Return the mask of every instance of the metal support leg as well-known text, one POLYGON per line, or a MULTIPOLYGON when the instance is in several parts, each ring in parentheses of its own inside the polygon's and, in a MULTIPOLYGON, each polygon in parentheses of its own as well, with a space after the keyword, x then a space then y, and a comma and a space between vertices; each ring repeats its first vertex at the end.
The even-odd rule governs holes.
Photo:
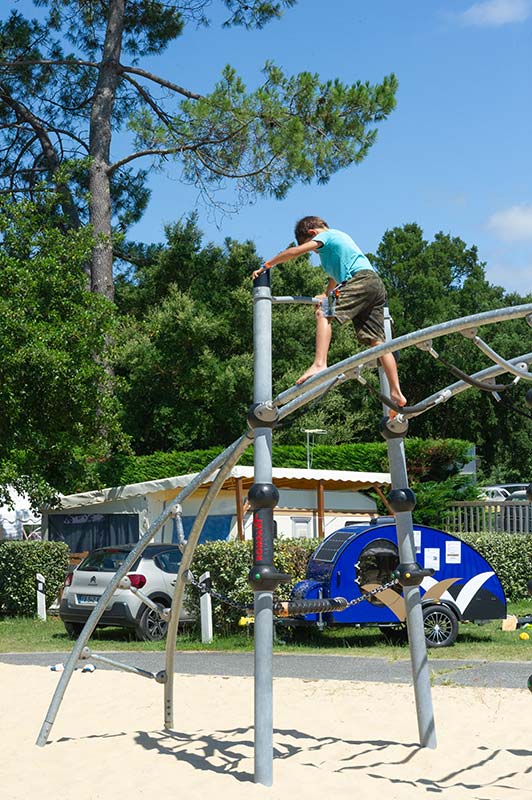
MULTIPOLYGON (((423 747, 436 748, 436 738, 428 662, 420 593, 418 587, 404 587, 404 594, 407 617, 407 625, 420 743, 423 747)), ((393 489, 409 489, 403 438, 387 438, 387 445, 390 470, 393 489)), ((415 563, 416 558, 411 511, 401 511, 396 513, 396 525, 400 563, 415 563)), ((388 383, 383 368, 378 367, 382 394, 389 395, 388 383)), ((385 328, 387 341, 391 340, 391 327, 388 309, 385 309, 385 328)), ((384 412, 387 416, 388 409, 384 407, 384 412)))

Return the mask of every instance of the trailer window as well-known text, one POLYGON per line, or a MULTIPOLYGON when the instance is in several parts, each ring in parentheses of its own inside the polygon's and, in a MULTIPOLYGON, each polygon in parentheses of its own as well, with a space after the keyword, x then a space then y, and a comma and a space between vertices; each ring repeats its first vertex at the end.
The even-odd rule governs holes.
MULTIPOLYGON (((367 545, 361 553, 357 570, 358 582, 360 587, 370 584, 374 584, 379 585, 388 582, 391 578, 391 573, 395 570, 399 563, 398 547, 392 542, 384 539, 377 539, 367 545)), ((372 604, 378 606, 384 605, 378 598, 377 594, 367 600, 372 604)), ((400 594, 402 590, 400 586, 397 586, 393 589, 400 594)))

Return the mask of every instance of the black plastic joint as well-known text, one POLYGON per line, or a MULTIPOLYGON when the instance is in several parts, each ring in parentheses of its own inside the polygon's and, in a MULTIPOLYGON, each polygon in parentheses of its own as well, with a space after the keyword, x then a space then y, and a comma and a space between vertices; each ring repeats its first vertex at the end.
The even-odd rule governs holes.
POLYGON ((416 497, 414 492, 409 488, 400 489, 396 488, 391 490, 387 498, 391 509, 395 512, 403 512, 412 511, 416 505, 416 497))
POLYGON ((417 562, 399 564, 392 574, 393 578, 397 579, 401 586, 405 587, 410 586, 419 586, 422 582, 424 577, 432 576, 436 570, 429 568, 421 568, 417 562))
POLYGON ((291 576, 285 573, 278 572, 274 566, 262 565, 254 565, 251 569, 248 575, 248 582, 254 591, 273 591, 277 588, 279 584, 291 582, 291 576))
POLYGON ((403 438, 408 432, 408 420, 404 418, 400 420, 386 416, 381 419, 379 426, 379 431, 382 437, 386 440, 399 438, 403 438))
POLYGON ((279 410, 268 403, 255 403, 250 408, 248 412, 248 423, 252 429, 263 427, 269 427, 273 428, 277 423, 279 415, 279 410))
POLYGON ((254 483, 251 487, 248 493, 248 501, 251 509, 273 508, 277 505, 279 498, 279 493, 275 485, 271 483, 254 483))
POLYGON ((253 288, 261 288, 263 287, 270 288, 271 282, 270 269, 263 268, 263 270, 258 277, 253 280, 253 288))

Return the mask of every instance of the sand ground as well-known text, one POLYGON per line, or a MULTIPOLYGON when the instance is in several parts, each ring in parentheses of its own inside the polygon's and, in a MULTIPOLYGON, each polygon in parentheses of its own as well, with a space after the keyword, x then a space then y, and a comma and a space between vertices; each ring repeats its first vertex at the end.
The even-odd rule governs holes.
POLYGON ((274 786, 267 788, 253 782, 253 679, 176 675, 175 693, 176 715, 175 731, 163 728, 163 687, 157 683, 129 674, 98 669, 93 673, 74 672, 46 747, 34 745, 59 676, 47 667, 0 665, 0 735, 2 743, 0 766, 0 797, 5 800, 56 800, 69 797, 78 800, 109 800, 116 797, 147 798, 213 796, 238 800, 302 798, 417 800, 436 797, 446 800, 532 800, 532 694, 525 689, 434 687, 433 696, 438 744, 437 750, 419 748, 414 696, 411 686, 339 681, 274 680, 274 786))

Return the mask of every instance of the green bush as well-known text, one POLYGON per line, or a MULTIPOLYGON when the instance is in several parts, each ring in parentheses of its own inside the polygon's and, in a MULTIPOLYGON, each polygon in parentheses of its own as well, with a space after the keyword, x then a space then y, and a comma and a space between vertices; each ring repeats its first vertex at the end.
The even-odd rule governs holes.
MULTIPOLYGON (((213 447, 207 450, 196 450, 188 452, 157 452, 149 455, 137 456, 119 455, 99 466, 99 477, 101 486, 114 486, 140 482, 200 471, 205 467, 222 451, 223 447, 213 447)), ((405 452, 409 474, 414 481, 442 481, 458 471, 468 460, 468 453, 471 446, 468 442, 456 439, 434 440, 424 440, 413 437, 405 439, 405 452)), ((386 442, 380 442, 336 445, 314 445, 312 452, 313 469, 326 469, 383 472, 389 471, 386 442)), ((307 461, 306 445, 273 445, 273 466, 281 468, 306 468, 307 461)), ((242 465, 253 465, 253 448, 249 448, 242 456, 240 461, 242 465)))
POLYGON ((45 577, 46 603, 48 607, 55 599, 64 581, 69 561, 69 549, 67 544, 61 542, 43 541, 1 541, 0 546, 0 611, 12 615, 34 615, 36 611, 36 574, 40 573, 45 577))
POLYGON ((527 583, 532 577, 532 534, 482 533, 462 533, 459 538, 474 547, 490 564, 500 579, 506 595, 507 600, 514 602, 528 598, 527 583))
MULTIPOLYGON (((248 541, 244 542, 233 542, 215 541, 199 545, 196 550, 192 566, 192 570, 196 578, 209 570, 214 590, 240 606, 253 608, 253 591, 246 580, 252 564, 252 543, 248 541)), ((291 579, 289 584, 280 585, 275 593, 276 598, 287 599, 294 584, 305 577, 307 565, 311 554, 318 545, 317 539, 299 539, 295 540, 276 540, 274 544, 274 558, 277 569, 290 575, 291 579)), ((236 627, 239 619, 246 614, 244 608, 236 608, 220 601, 213 597, 213 624, 218 632, 225 634, 236 627)), ((199 597, 196 591, 188 594, 186 603, 188 608, 198 614, 199 597)))

